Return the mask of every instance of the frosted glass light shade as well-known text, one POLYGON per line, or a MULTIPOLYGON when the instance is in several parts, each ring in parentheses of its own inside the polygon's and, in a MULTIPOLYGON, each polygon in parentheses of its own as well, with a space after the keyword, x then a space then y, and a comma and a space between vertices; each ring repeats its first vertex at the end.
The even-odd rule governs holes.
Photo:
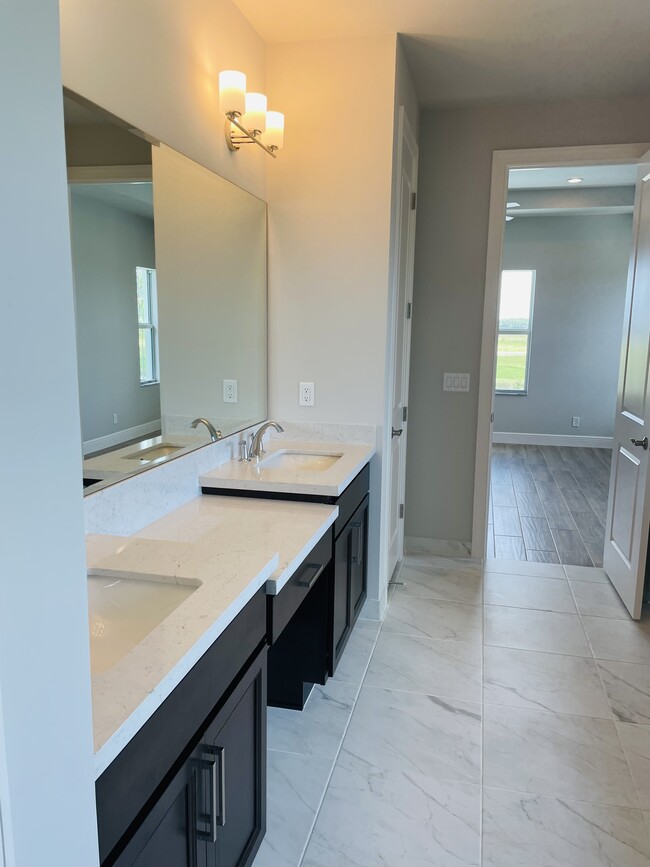
POLYGON ((220 109, 223 114, 230 112, 238 112, 240 115, 244 113, 245 109, 246 75, 242 72, 231 70, 225 70, 219 73, 219 83, 220 109))
POLYGON ((244 126, 250 130, 256 130, 261 133, 265 132, 266 128, 267 96, 260 93, 245 93, 245 105, 244 126))
POLYGON ((284 129, 284 114, 276 111, 266 111, 266 131, 264 139, 264 143, 269 147, 274 146, 281 150, 283 145, 284 129))

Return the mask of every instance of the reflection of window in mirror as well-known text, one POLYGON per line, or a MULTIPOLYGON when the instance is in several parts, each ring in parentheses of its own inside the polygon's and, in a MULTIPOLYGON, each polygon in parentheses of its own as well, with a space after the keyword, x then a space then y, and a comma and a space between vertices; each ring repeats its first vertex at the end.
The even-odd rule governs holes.
POLYGON ((157 384, 159 380, 158 361, 156 272, 154 268, 136 267, 136 283, 138 318, 139 350, 140 384, 145 385, 157 384))

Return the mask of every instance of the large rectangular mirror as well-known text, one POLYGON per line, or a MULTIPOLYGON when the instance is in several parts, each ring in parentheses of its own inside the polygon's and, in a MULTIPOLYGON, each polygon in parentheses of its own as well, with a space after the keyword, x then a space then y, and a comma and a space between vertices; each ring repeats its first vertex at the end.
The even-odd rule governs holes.
POLYGON ((135 130, 67 91, 64 97, 82 433, 84 487, 88 493, 264 420, 267 413, 267 368, 266 203, 177 152, 135 130))

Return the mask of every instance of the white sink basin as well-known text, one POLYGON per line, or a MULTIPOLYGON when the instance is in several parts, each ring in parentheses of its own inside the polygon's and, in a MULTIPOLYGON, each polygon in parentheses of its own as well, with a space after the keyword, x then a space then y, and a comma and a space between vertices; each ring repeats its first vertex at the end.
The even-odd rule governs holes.
POLYGON ((330 454, 282 450, 276 452, 259 462, 259 466, 265 468, 282 469, 295 471, 314 472, 320 472, 329 469, 341 458, 343 454, 330 454))
POLYGON ((146 449, 142 449, 125 456, 125 459, 132 460, 137 460, 143 464, 149 463, 169 456, 180 450, 185 446, 175 445, 167 443, 162 443, 146 449))
POLYGON ((196 590, 200 585, 180 584, 143 578, 126 578, 113 575, 99 575, 89 572, 88 577, 88 598, 91 664, 91 673, 96 674, 109 670, 196 590))

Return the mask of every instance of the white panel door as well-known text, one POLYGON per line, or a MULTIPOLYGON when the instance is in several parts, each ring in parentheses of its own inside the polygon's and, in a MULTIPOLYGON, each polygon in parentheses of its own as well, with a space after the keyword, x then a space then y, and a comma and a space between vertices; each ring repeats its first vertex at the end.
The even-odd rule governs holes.
POLYGON ((394 315, 391 417, 392 423, 390 454, 390 504, 388 558, 388 576, 392 575, 397 563, 403 556, 404 529, 403 510, 405 486, 407 424, 407 410, 411 333, 410 313, 412 302, 415 235, 415 204, 414 199, 417 180, 418 149, 402 107, 400 113, 400 149, 397 168, 399 175, 396 245, 396 305, 394 315))
POLYGON ((639 162, 632 251, 628 279, 610 482, 604 558, 604 568, 633 618, 638 619, 641 614, 642 600, 650 524, 650 498, 648 488, 648 445, 650 414, 648 403, 648 378, 650 358, 650 151, 639 162))

